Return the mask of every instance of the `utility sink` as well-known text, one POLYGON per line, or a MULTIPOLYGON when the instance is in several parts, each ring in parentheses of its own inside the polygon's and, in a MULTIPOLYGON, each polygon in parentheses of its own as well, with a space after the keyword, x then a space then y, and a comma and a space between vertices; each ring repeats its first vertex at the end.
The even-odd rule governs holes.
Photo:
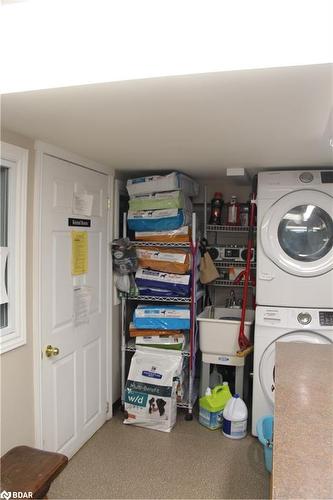
MULTIPOLYGON (((237 308, 231 308, 208 306, 204 310, 197 318, 199 325, 199 338, 200 350, 206 354, 224 354, 235 355, 239 348, 238 341, 238 337, 240 325, 241 309, 237 308)), ((244 332, 247 338, 250 338, 250 332, 255 316, 254 310, 247 309, 245 319, 244 332)))

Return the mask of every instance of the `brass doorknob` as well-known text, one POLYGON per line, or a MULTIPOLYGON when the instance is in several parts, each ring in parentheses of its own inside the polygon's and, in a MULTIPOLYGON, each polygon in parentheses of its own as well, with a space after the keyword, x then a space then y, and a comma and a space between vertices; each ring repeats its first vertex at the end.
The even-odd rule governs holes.
POLYGON ((45 353, 47 357, 56 356, 60 353, 59 348, 55 347, 51 346, 53 345, 48 345, 46 348, 45 353))

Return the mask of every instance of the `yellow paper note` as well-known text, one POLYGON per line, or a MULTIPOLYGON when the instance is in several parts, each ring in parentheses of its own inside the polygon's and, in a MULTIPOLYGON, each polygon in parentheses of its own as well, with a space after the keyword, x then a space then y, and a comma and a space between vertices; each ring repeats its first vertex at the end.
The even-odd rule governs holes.
POLYGON ((88 272, 88 233, 85 231, 71 231, 72 241, 72 275, 79 275, 84 274, 88 272))

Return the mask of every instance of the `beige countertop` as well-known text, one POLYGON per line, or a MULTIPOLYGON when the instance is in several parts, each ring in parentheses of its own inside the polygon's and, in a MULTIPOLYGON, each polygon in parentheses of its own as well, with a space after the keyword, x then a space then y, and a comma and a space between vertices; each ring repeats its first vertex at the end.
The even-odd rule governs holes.
POLYGON ((333 499, 333 345, 329 345, 302 343, 285 343, 281 342, 276 344, 276 361, 275 365, 276 379, 274 434, 272 488, 272 499, 278 499, 333 499))

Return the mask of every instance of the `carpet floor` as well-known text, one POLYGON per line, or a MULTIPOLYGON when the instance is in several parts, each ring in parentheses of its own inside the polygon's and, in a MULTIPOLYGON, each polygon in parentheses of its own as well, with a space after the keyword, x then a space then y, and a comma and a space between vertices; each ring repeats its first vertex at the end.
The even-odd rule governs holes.
POLYGON ((224 499, 267 499, 269 492, 269 474, 264 470, 263 451, 257 439, 249 435, 241 440, 232 440, 224 437, 220 431, 210 431, 199 424, 196 418, 190 422, 184 421, 183 414, 179 416, 176 426, 170 434, 122 424, 122 414, 118 411, 113 419, 107 422, 79 451, 70 461, 67 467, 53 483, 48 494, 48 499, 224 499))

